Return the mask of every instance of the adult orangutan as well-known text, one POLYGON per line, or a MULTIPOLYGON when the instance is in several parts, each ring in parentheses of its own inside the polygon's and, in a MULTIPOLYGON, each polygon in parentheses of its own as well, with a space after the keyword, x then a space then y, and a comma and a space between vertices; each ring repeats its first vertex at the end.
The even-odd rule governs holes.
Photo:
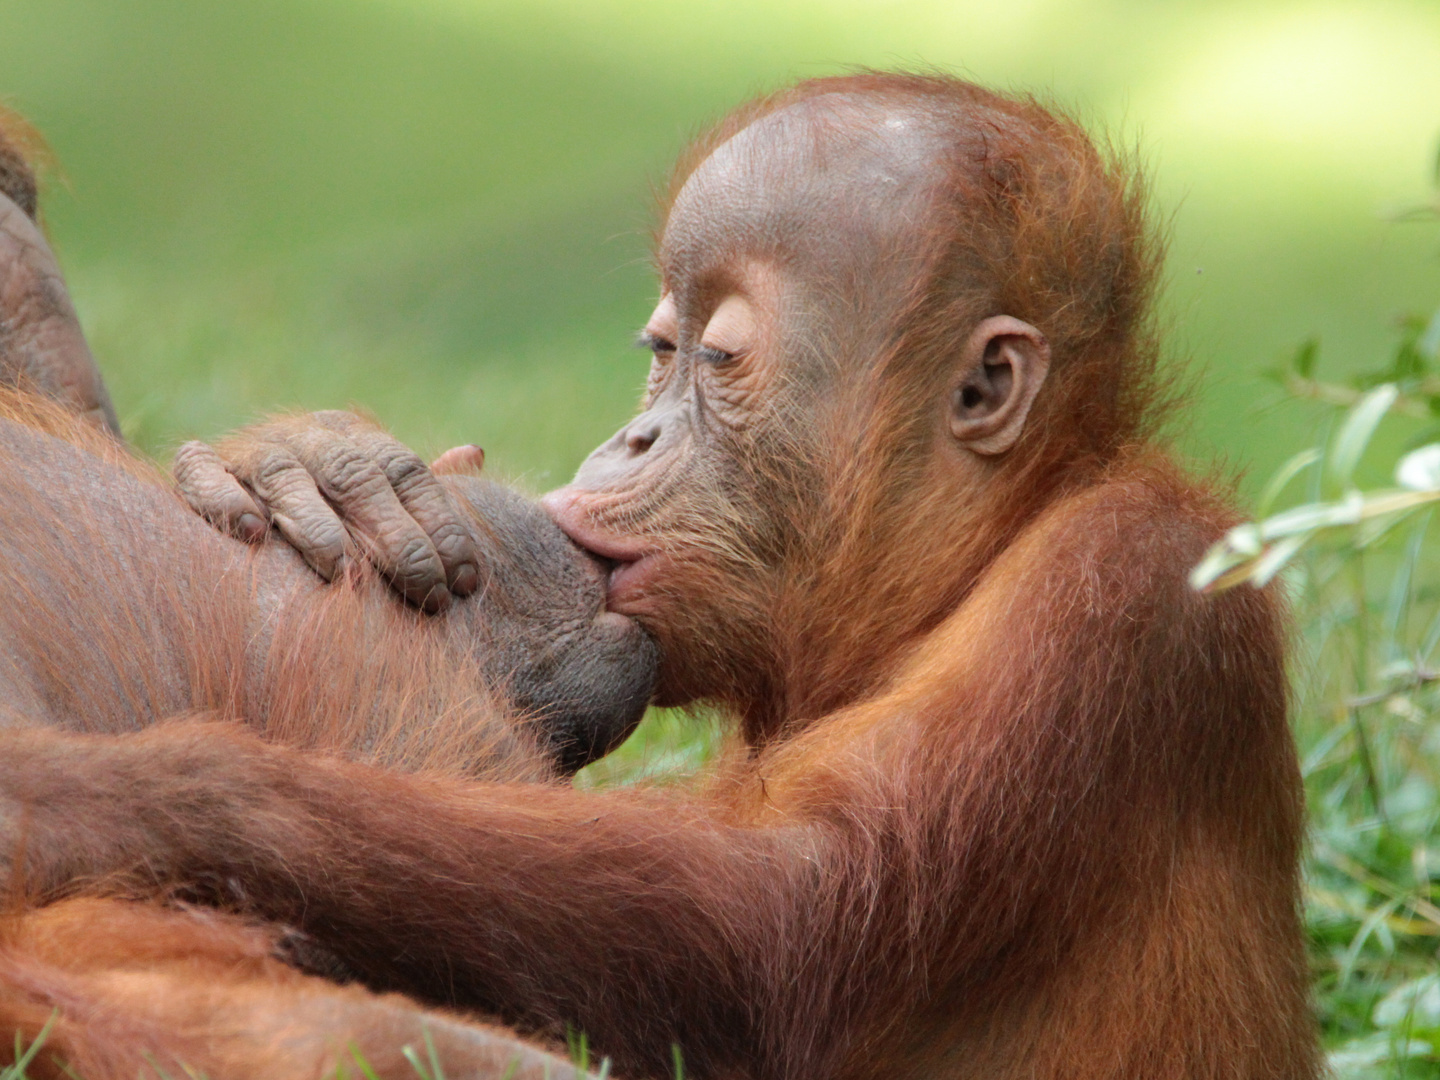
MULTIPOLYGON (((573 771, 621 742, 639 720, 650 697, 656 662, 654 645, 634 621, 604 610, 603 570, 569 541, 536 506, 501 486, 470 475, 429 476, 431 505, 461 506, 468 569, 484 587, 428 619, 407 608, 370 573, 356 572, 347 588, 329 589, 284 545, 249 548, 206 527, 146 466, 79 421, 15 392, 0 391, 0 713, 0 726, 44 724, 87 732, 130 732, 167 717, 203 710, 243 720, 268 736, 295 745, 351 751, 395 765, 459 767, 472 774, 518 779, 573 771)), ((381 440, 379 433, 345 416, 351 436, 381 440)))
MULTIPOLYGON (((639 720, 654 684, 655 648, 634 621, 604 610, 604 573, 536 507, 496 484, 469 475, 432 476, 417 457, 365 422, 343 413, 319 419, 365 447, 366 459, 350 462, 351 488, 331 491, 339 506, 377 486, 416 515, 392 538, 414 554, 401 565, 381 564, 397 588, 440 617, 421 621, 368 573, 356 572, 349 589, 329 590, 283 545, 248 548, 205 527, 155 474, 94 425, 83 400, 56 393, 80 418, 25 393, 0 392, 0 725, 47 724, 96 733, 134 730, 160 719, 203 709, 245 720, 268 735, 294 744, 363 752, 391 763, 463 765, 472 772, 516 778, 574 770, 621 741, 639 720), (437 548, 451 559, 450 587, 480 594, 452 605, 450 589, 413 586, 414 567, 441 566, 437 548)), ((101 397, 108 401, 47 243, 17 204, 0 191, 0 372, 34 372, 33 386, 55 371, 91 371, 101 397)), ((209 490, 190 479, 217 459, 207 447, 191 443, 177 455, 176 473, 203 499, 209 490)), ((344 563, 345 543, 315 560, 333 578, 344 563)), ((216 513, 236 532, 264 528, 264 519, 223 519, 223 500, 216 513)))
MULTIPOLYGON (((943 77, 870 74, 805 82, 732 115, 683 162, 659 243, 661 298, 644 336, 655 357, 643 410, 546 502, 571 537, 612 561, 609 608, 638 618, 662 643, 661 697, 670 704, 709 699, 733 714, 747 744, 699 791, 479 784, 416 777, 261 742, 239 730, 172 725, 121 738, 14 732, 0 742, 1 846, 30 887, 58 895, 79 875, 116 874, 137 887, 237 882, 252 913, 300 927, 372 986, 491 1012, 528 1030, 573 1025, 625 1075, 664 1076, 676 1042, 691 1075, 765 1077, 1312 1077, 1319 1068, 1296 903, 1303 800, 1287 724, 1280 602, 1271 591, 1191 592, 1185 572, 1234 517, 1223 495, 1178 471, 1155 441, 1155 347, 1146 318, 1158 264, 1137 180, 1071 123, 1038 106, 943 77)), ((305 464, 316 441, 344 440, 318 425, 284 439, 265 429, 226 456, 262 512, 300 497, 261 493, 246 462, 305 464)))

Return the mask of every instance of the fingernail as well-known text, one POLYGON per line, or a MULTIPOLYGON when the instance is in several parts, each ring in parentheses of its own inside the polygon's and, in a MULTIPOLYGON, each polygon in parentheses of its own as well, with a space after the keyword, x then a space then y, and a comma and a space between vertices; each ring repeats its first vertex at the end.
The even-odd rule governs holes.
POLYGON ((451 601, 451 593, 443 587, 437 587, 430 590, 425 596, 420 605, 427 614, 437 614, 445 609, 451 601))
POLYGON ((479 578, 478 569, 470 564, 464 564, 457 568, 450 584, 450 590, 458 595, 468 595, 474 591, 478 584, 479 578))
POLYGON ((243 540, 252 541, 261 539, 267 531, 267 527, 262 519, 255 514, 246 512, 242 514, 237 521, 237 530, 243 540))
POLYGON ((447 473, 483 470, 485 458, 484 450, 474 444, 466 444, 448 449, 432 462, 431 469, 438 473, 447 473))

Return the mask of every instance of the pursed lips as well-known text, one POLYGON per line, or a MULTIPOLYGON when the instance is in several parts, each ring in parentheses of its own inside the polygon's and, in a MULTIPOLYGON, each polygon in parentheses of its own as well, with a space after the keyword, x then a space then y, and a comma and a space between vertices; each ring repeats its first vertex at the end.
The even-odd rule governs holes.
POLYGON ((577 545, 610 565, 607 582, 607 609, 624 613, 622 605, 645 595, 647 585, 663 571, 664 555, 646 538, 615 534, 596 527, 583 505, 587 493, 570 488, 562 488, 544 495, 541 505, 560 529, 577 545))

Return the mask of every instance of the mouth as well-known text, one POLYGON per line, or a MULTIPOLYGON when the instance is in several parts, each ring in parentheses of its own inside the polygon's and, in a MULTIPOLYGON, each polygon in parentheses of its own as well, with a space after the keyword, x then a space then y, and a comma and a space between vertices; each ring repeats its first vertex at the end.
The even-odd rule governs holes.
POLYGON ((647 539, 610 533, 597 529, 580 506, 578 496, 565 488, 542 497, 541 504, 560 529, 578 546, 588 553, 605 579, 606 605, 609 610, 628 614, 624 606, 645 596, 647 585, 662 571, 664 557, 647 539))
POLYGON ((632 561, 616 563, 610 573, 607 585, 607 606, 612 610, 620 610, 628 602, 640 599, 649 593, 648 586, 663 573, 663 557, 658 553, 650 553, 632 561))

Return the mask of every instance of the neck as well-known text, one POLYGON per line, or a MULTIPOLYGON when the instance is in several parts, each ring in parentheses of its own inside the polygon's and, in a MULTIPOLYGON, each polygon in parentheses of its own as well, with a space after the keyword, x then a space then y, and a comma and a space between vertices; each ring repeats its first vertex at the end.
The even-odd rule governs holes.
POLYGON ((897 669, 901 657, 962 606, 993 561, 1045 507, 1094 475, 1094 469, 1078 466, 1037 477, 1036 464, 1018 458, 982 465, 984 474, 957 482, 953 476, 909 477, 908 486, 929 496, 901 496, 883 469, 872 469, 830 489, 838 492, 828 513, 817 515, 821 537, 796 547, 825 552, 818 561, 789 574, 774 603, 775 653, 779 658, 779 692, 741 704, 748 724, 768 733, 800 727, 882 690, 886 674, 897 669), (1030 493, 1024 501, 1012 497, 1017 490, 1030 493), (795 613, 810 613, 802 622, 795 613))

